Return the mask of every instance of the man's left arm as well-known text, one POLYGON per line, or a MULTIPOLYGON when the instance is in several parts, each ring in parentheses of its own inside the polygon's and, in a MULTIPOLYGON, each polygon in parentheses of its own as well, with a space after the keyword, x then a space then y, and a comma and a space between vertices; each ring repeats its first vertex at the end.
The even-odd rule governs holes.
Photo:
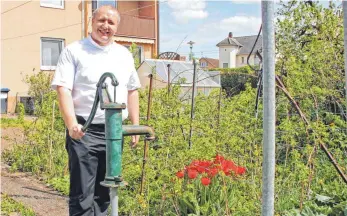
MULTIPOLYGON (((128 103, 128 107, 129 117, 133 125, 139 125, 139 94, 137 89, 133 90, 128 90, 128 99, 127 97, 128 103)), ((137 146, 136 145, 139 141, 139 135, 132 137, 132 141, 131 146, 133 147, 137 146)))

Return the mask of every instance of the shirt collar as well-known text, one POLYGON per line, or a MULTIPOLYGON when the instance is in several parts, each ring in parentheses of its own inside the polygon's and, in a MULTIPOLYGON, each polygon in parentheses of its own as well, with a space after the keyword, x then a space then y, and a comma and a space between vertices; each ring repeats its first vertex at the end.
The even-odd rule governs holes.
POLYGON ((94 46, 97 48, 98 48, 104 51, 109 51, 114 42, 113 41, 109 44, 105 46, 101 46, 94 41, 94 40, 91 36, 90 34, 88 37, 88 41, 94 46))

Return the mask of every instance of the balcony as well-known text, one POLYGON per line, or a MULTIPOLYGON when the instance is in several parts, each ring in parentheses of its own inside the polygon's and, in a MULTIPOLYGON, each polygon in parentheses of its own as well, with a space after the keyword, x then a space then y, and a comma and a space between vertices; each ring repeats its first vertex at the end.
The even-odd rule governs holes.
POLYGON ((121 21, 116 34, 114 35, 117 36, 123 36, 141 38, 154 39, 156 38, 155 31, 155 19, 153 18, 147 18, 122 14, 121 15, 121 21))

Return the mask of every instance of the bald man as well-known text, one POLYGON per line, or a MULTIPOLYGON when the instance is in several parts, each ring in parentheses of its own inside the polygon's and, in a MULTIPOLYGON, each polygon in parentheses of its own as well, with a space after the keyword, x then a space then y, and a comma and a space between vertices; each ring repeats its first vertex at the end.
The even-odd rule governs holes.
MULTIPOLYGON (((100 182, 104 180, 106 169, 106 156, 105 151, 106 147, 105 134, 105 120, 104 111, 100 110, 99 105, 94 119, 91 125, 85 133, 81 130, 82 126, 86 121, 91 111, 95 96, 96 90, 96 85, 99 79, 104 72, 110 72, 115 75, 119 83, 116 90, 117 103, 127 103, 127 109, 123 111, 123 120, 129 116, 132 123, 135 125, 139 125, 139 100, 137 89, 141 86, 134 65, 134 60, 131 53, 123 46, 116 44, 113 40, 113 36, 116 32, 120 21, 120 16, 117 10, 111 6, 102 6, 93 13, 92 24, 92 32, 90 36, 82 40, 73 43, 67 46, 62 52, 60 56, 52 83, 52 88, 56 90, 58 94, 59 106, 68 132, 66 138, 66 147, 69 158, 70 181, 69 210, 70 215, 96 216, 105 215, 110 202, 109 193, 109 189, 100 185, 100 182)), ((138 141, 138 136, 132 137, 132 146, 136 145, 138 141)), ((114 91, 110 89, 111 99, 114 91)), ((108 81, 111 88, 110 80, 106 80, 108 81)))

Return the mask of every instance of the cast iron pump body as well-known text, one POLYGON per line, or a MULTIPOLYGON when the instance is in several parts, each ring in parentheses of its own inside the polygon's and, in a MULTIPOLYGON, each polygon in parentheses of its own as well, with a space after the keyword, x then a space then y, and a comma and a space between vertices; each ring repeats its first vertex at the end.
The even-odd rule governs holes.
POLYGON ((105 111, 105 127, 106 149, 106 171, 105 180, 100 184, 106 187, 115 188, 126 185, 122 178, 122 167, 121 169, 122 161, 123 139, 124 136, 139 135, 145 135, 147 140, 154 140, 154 132, 151 127, 138 125, 122 125, 122 110, 126 108, 125 104, 116 103, 116 87, 119 83, 113 73, 107 72, 101 76, 97 85, 97 90, 91 113, 82 129, 84 132, 91 123, 96 113, 98 103, 100 102, 100 108, 105 111), (111 78, 114 89, 114 97, 113 102, 111 99, 107 89, 107 83, 105 83, 106 78, 111 78))

